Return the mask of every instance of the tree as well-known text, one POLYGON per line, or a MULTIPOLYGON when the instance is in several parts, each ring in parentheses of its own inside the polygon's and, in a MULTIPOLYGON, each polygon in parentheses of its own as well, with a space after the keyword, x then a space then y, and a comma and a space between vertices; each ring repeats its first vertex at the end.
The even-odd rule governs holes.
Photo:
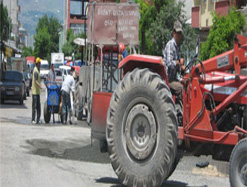
POLYGON ((151 44, 150 38, 147 35, 147 33, 151 25, 156 19, 156 18, 160 11, 160 7, 165 6, 170 2, 174 3, 174 0, 171 1, 167 0, 151 0, 151 1, 135 0, 137 1, 135 2, 140 4, 140 13, 141 17, 139 23, 139 37, 142 53, 147 54, 151 54, 151 53, 148 49, 150 48, 151 44))
POLYGON ((31 47, 27 47, 25 45, 22 49, 22 56, 25 57, 29 56, 33 56, 33 51, 31 47))
POLYGON ((8 15, 8 10, 6 6, 4 6, 2 0, 0 3, 0 24, 1 22, 0 27, 0 38, 1 36, 0 44, 1 52, 0 52, 2 55, 2 51, 5 52, 5 48, 2 44, 3 41, 7 41, 7 40, 9 37, 9 29, 11 32, 12 28, 12 23, 11 19, 8 15))
POLYGON ((46 15, 39 19, 39 20, 38 24, 36 28, 36 33, 34 46, 34 50, 35 54, 39 54, 43 56, 41 57, 44 58, 50 61, 50 56, 52 52, 58 52, 59 48, 59 30, 61 29, 61 25, 58 20, 57 18, 53 17, 48 18, 48 16, 46 15), (42 46, 42 44, 44 49, 39 48, 42 46), (47 38, 44 38, 44 36, 47 35, 47 38), (41 50, 41 52, 40 52, 36 50, 41 50), (49 38, 49 42, 47 41, 49 38), (45 43, 45 47, 44 45, 45 43))
POLYGON ((11 19, 8 15, 8 11, 7 7, 3 5, 2 1, 1 0, 0 7, 0 17, 1 15, 0 19, 1 23, 0 29, 0 33, 1 39, 6 41, 9 37, 9 25, 10 27, 10 32, 12 29, 12 23, 11 19))
MULTIPOLYGON (((78 34, 79 35, 74 35, 71 29, 69 29, 66 34, 66 43, 63 45, 62 50, 65 56, 71 56, 73 52, 75 56, 75 59, 81 59, 81 53, 79 51, 79 46, 73 42, 74 39, 79 37, 80 38, 84 38, 84 33, 78 34)), ((85 48, 84 49, 85 51, 85 48)))
POLYGON ((36 34, 34 38, 35 42, 34 47, 34 53, 36 57, 39 57, 44 59, 48 59, 50 54, 50 47, 51 43, 50 36, 48 32, 48 28, 47 27, 43 27, 45 28, 40 29, 37 34, 36 34))
POLYGON ((189 25, 185 23, 186 21, 182 8, 185 4, 181 2, 177 3, 169 2, 168 4, 164 5, 160 8, 160 12, 158 13, 155 21, 151 23, 150 27, 147 32, 147 38, 150 38, 150 42, 148 46, 148 51, 150 54, 163 56, 162 51, 164 48, 167 42, 172 38, 173 27, 174 21, 179 20, 180 21, 183 27, 183 37, 181 41, 180 48, 180 52, 181 56, 186 57, 190 59, 190 58, 193 54, 189 52, 195 49, 197 35, 194 29, 189 25))
POLYGON ((200 57, 203 61, 204 60, 208 59, 220 54, 233 48, 233 40, 234 36, 236 33, 240 33, 244 28, 245 24, 245 18, 243 14, 240 12, 234 10, 236 9, 231 9, 228 15, 224 16, 216 15, 215 12, 212 13, 213 17, 213 25, 210 29, 207 39, 208 40, 201 45, 201 50, 200 57))

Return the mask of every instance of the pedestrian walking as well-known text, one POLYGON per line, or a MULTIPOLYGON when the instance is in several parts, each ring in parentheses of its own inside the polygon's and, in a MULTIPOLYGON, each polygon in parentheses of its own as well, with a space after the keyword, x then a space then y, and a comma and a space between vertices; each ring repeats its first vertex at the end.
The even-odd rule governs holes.
POLYGON ((67 75, 62 85, 61 92, 62 90, 62 104, 62 119, 61 119, 63 124, 66 124, 67 122, 67 114, 69 114, 69 123, 72 124, 71 118, 72 114, 71 104, 70 95, 71 91, 74 99, 75 86, 75 82, 73 76, 72 76, 74 71, 74 67, 71 67, 70 73, 67 75))
POLYGON ((40 66, 41 60, 38 56, 36 59, 35 65, 36 63, 34 70, 33 68, 32 83, 32 122, 33 124, 40 123, 41 123, 40 118, 41 112, 40 95, 42 87, 41 85, 40 70, 40 66), (35 116, 37 112, 37 117, 35 122, 35 116))

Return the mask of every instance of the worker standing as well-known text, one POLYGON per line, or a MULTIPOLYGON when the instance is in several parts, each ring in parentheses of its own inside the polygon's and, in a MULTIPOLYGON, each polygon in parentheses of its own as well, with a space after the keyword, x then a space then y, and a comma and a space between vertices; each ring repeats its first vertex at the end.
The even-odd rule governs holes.
POLYGON ((36 59, 35 65, 36 64, 35 68, 33 69, 32 82, 32 122, 33 124, 40 123, 41 123, 40 119, 41 111, 40 98, 41 88, 42 90, 40 75, 40 66, 41 60, 38 56, 36 59), (35 122, 35 114, 37 110, 37 118, 35 122))
POLYGON ((48 74, 47 81, 55 82, 56 78, 56 76, 54 68, 54 64, 51 64, 51 67, 48 74))
POLYGON ((173 32, 173 38, 167 43, 165 48, 163 51, 164 59, 164 63, 166 67, 166 71, 168 76, 169 85, 172 92, 173 93, 179 97, 182 101, 182 95, 183 87, 181 83, 179 81, 177 77, 177 74, 180 70, 179 71, 180 67, 183 72, 185 69, 184 63, 184 59, 182 58, 180 58, 179 49, 179 45, 182 35, 182 26, 180 22, 179 21, 175 21, 174 23, 173 32))
POLYGON ((71 117, 72 113, 70 97, 70 92, 72 92, 74 99, 75 86, 75 82, 73 76, 72 76, 74 71, 74 67, 71 67, 70 74, 67 75, 62 85, 61 92, 62 90, 62 101, 63 99, 62 108, 62 123, 65 124, 67 123, 67 114, 69 114, 69 123, 72 124, 71 117))

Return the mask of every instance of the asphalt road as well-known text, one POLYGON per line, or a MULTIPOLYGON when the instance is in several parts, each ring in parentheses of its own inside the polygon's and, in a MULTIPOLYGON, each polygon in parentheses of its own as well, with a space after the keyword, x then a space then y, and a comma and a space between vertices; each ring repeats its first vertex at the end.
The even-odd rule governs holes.
MULTIPOLYGON (((55 123, 45 124, 31 124, 31 104, 32 100, 29 96, 24 102, 24 105, 19 105, 19 103, 14 101, 6 102, 0 106, 0 183, 1 187, 42 187, 57 186, 61 187, 80 186, 121 186, 121 185, 111 166, 109 158, 107 153, 99 153, 98 142, 92 142, 90 137, 91 133, 90 127, 86 123, 74 121, 74 125, 63 125, 59 123, 57 114, 55 123)), ((162 186, 167 187, 169 186, 174 187, 202 187, 206 186, 211 187, 225 187, 230 186, 228 176, 218 172, 214 166, 210 166, 201 170, 195 166, 198 161, 207 161, 212 162, 211 157, 200 157, 184 156, 178 165, 174 173, 162 186)), ((43 122, 43 110, 45 94, 45 90, 43 90, 41 96, 41 104, 42 110, 41 119, 43 122)))

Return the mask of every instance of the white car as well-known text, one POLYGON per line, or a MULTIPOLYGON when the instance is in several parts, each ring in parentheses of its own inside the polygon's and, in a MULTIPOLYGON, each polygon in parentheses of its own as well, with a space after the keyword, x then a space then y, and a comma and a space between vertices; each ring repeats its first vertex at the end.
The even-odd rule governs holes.
POLYGON ((62 80, 64 81, 67 75, 70 73, 71 67, 63 65, 64 66, 59 66, 59 68, 61 72, 62 76, 62 80))
POLYGON ((55 82, 60 85, 62 85, 63 80, 62 75, 62 73, 60 69, 54 69, 56 76, 55 82))
POLYGON ((40 75, 41 79, 45 79, 44 80, 47 78, 49 71, 49 64, 47 60, 41 60, 40 71, 40 75))

